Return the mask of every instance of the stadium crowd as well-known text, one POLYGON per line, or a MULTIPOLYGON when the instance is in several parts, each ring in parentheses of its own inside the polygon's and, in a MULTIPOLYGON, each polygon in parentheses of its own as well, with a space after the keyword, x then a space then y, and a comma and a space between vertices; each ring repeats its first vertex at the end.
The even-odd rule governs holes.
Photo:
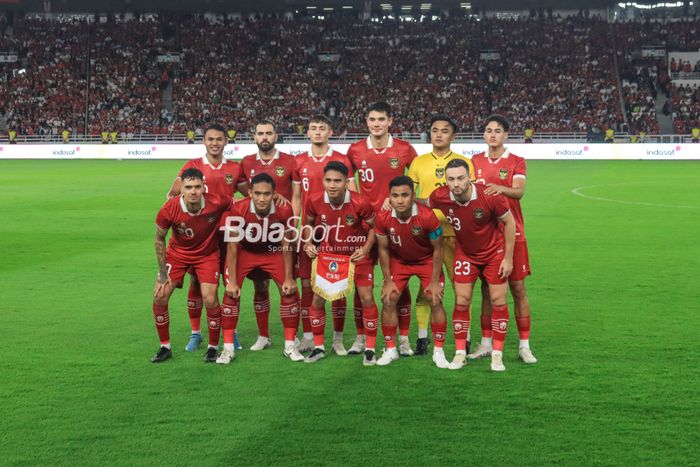
POLYGON ((106 22, 89 23, 84 20, 49 20, 27 17, 16 17, 11 28, 3 16, 0 20, 0 52, 17 53, 19 62, 0 65, 8 84, 0 89, 0 113, 19 134, 59 134, 63 129, 96 135, 106 130, 122 133, 181 133, 203 127, 208 121, 221 121, 242 133, 250 131, 254 122, 263 115, 280 123, 282 133, 298 133, 310 112, 327 114, 341 131, 362 132, 362 111, 369 103, 383 98, 395 104, 397 118, 392 130, 397 133, 423 133, 427 115, 442 112, 457 116, 460 131, 479 131, 479 122, 491 112, 508 112, 518 133, 528 127, 537 132, 588 131, 592 126, 658 134, 655 100, 659 91, 668 94, 678 129, 686 126, 685 117, 692 117, 692 95, 684 86, 670 86, 668 66, 684 69, 690 65, 639 56, 642 45, 668 46, 669 50, 697 50, 700 46, 700 21, 609 23, 601 19, 578 17, 518 20, 453 18, 420 22, 354 22, 343 19, 312 20, 264 18, 219 23, 177 16, 151 17, 126 22, 112 18, 106 22), (621 87, 617 81, 612 50, 616 50, 621 87))

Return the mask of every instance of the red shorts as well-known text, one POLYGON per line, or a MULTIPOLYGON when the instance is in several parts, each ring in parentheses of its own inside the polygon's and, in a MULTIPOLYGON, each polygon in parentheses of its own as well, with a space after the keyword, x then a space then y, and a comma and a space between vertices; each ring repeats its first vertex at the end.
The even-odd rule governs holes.
MULTIPOLYGON (((236 279, 240 287, 246 277, 252 280, 260 280, 268 278, 272 278, 277 284, 281 285, 285 278, 283 254, 270 254, 252 253, 241 248, 238 251, 236 279)), ((225 283, 228 283, 229 278, 227 273, 225 276, 225 283)))
POLYGON ((524 280, 527 276, 531 275, 528 250, 526 241, 516 241, 514 246, 513 263, 513 270, 508 279, 510 281, 519 281, 524 280))
POLYGON ((172 250, 166 249, 166 265, 169 278, 177 288, 182 287, 183 278, 188 271, 192 272, 196 275, 199 282, 202 283, 218 284, 220 275, 219 270, 219 250, 195 262, 191 261, 184 262, 170 251, 172 250))
POLYGON ((307 279, 307 280, 311 278, 311 266, 312 260, 308 256, 306 252, 302 250, 296 253, 295 272, 295 277, 302 279, 307 279))
POLYGON ((501 263, 504 257, 502 253, 495 256, 485 263, 475 263, 468 257, 457 247, 455 253, 454 268, 454 283, 469 284, 476 282, 477 278, 480 278, 487 283, 493 285, 502 284, 508 281, 501 278, 498 273, 501 263))
POLYGON ((356 287, 373 287, 373 278, 374 266, 371 261, 365 259, 361 262, 355 264, 354 278, 353 281, 356 287))
MULTIPOLYGON (((391 260, 390 265, 391 277, 401 294, 405 288, 411 276, 416 275, 420 280, 422 291, 429 285, 432 277, 433 267, 432 260, 428 260, 427 262, 420 264, 410 264, 395 260, 391 260)), ((444 275, 441 269, 439 281, 444 288, 444 275)))

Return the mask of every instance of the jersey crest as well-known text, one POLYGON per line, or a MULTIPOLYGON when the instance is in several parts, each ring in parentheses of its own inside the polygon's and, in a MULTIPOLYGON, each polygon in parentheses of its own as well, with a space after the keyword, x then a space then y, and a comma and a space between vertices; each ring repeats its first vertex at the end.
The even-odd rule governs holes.
POLYGON ((422 230, 420 226, 413 226, 412 229, 412 233, 414 236, 418 236, 421 234, 422 230))
POLYGON ((481 208, 476 208, 473 213, 475 218, 478 219, 479 219, 483 218, 484 214, 484 210, 481 208))
POLYGON ((445 174, 445 169, 443 168, 439 168, 439 167, 435 169, 435 174, 436 178, 443 178, 445 174))
POLYGON ((280 177, 283 177, 285 173, 285 169, 283 166, 280 166, 276 167, 276 175, 280 177))
POLYGON ((389 161, 389 164, 392 169, 398 168, 399 164, 399 159, 397 158, 391 158, 389 161))
POLYGON ((499 174, 499 178, 503 180, 507 179, 509 170, 506 168, 502 169, 500 169, 499 174))
POLYGON ((227 185, 231 185, 233 182, 233 176, 230 174, 225 174, 225 181, 227 185))
POLYGON ((350 226, 354 224, 355 223, 355 219, 353 215, 346 215, 346 225, 350 226))

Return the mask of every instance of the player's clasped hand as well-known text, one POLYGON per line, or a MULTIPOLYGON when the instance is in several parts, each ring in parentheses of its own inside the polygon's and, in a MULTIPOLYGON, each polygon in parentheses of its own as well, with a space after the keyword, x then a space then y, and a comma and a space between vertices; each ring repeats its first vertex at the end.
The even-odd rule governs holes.
POLYGON ((426 296, 430 297, 432 305, 437 305, 442 302, 444 294, 444 289, 439 282, 432 282, 423 290, 426 296))
POLYGON ((508 260, 507 258, 504 258, 501 263, 499 267, 499 275, 502 279, 506 279, 511 274, 513 269, 513 265, 512 260, 508 260))
POLYGON ((492 195, 501 194, 503 191, 504 186, 493 183, 488 183, 486 188, 484 192, 485 194, 492 195))
POLYGON ((382 205, 382 210, 390 211, 392 208, 390 203, 390 199, 388 196, 384 201, 382 205))
POLYGON ((154 287, 154 297, 159 298, 165 297, 168 286, 172 287, 172 284, 167 274, 164 275, 159 272, 157 278, 156 283, 154 287))
POLYGON ((294 280, 290 279, 286 279, 283 283, 281 288, 284 295, 289 295, 293 294, 296 290, 297 288, 296 283, 294 280))
POLYGON ((386 304, 390 303, 393 295, 399 295, 399 291, 395 283, 391 280, 384 282, 381 293, 380 298, 383 303, 386 304))
POLYGON ((365 250, 363 247, 359 247, 361 248, 356 249, 350 257, 351 262, 358 262, 362 260, 366 255, 365 250))
POLYGON ((309 258, 313 259, 317 257, 318 253, 315 245, 308 245, 304 247, 304 250, 309 257, 309 258))
POLYGON ((291 204, 291 203, 288 199, 276 192, 275 192, 273 196, 274 203, 277 207, 291 204))
POLYGON ((230 281, 226 286, 225 294, 234 299, 236 299, 240 298, 241 290, 239 286, 235 283, 230 281))

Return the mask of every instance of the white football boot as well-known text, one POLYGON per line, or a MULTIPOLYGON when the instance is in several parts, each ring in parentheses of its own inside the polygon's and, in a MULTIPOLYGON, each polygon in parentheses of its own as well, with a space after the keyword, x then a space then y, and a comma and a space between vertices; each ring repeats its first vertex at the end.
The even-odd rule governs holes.
POLYGON ((235 358, 235 354, 233 350, 231 350, 224 348, 219 355, 216 360, 216 363, 221 364, 227 365, 228 364, 235 358))
POLYGON ((503 356, 501 351, 493 351, 491 355, 491 370, 497 372, 501 372, 506 370, 505 365, 504 367, 502 356, 503 356))
POLYGON ((267 337, 262 336, 258 336, 257 340, 256 341, 250 348, 251 351, 260 351, 265 349, 271 346, 271 339, 267 337))

